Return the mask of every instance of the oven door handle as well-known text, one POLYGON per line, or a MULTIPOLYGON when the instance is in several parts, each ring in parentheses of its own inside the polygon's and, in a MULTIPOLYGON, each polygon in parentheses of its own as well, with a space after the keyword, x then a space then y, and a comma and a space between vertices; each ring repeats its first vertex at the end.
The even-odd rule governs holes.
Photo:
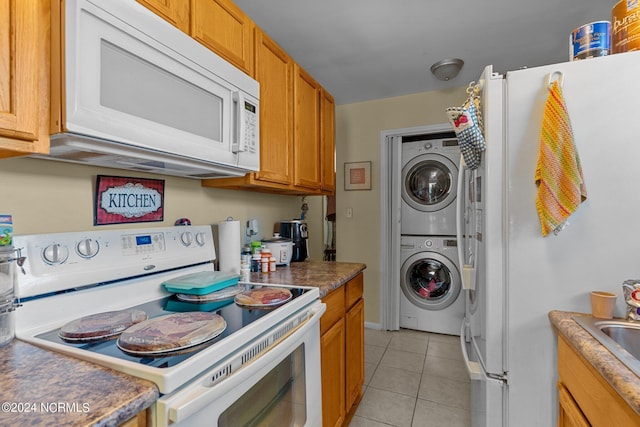
MULTIPOLYGON (((226 394, 239 384, 243 383, 251 378, 268 364, 273 361, 273 357, 268 357, 274 354, 274 350, 279 346, 294 342, 307 334, 314 327, 319 329, 319 319, 326 310, 326 305, 323 303, 312 311, 310 318, 289 335, 266 352, 251 362, 236 371, 222 381, 211 386, 206 385, 201 383, 195 386, 194 389, 175 402, 171 401, 166 402, 169 420, 174 423, 180 423, 206 406, 212 404, 218 399, 226 394)), ((217 366, 224 365, 225 361, 217 366)), ((247 348, 253 347, 250 344, 247 348)))

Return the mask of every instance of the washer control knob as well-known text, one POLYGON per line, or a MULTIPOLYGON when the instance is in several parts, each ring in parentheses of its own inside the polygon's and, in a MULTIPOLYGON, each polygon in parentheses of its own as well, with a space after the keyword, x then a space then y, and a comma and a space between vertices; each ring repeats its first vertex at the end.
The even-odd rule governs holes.
POLYGON ((189 231, 185 232, 184 232, 180 234, 181 241, 183 245, 188 247, 189 246, 193 243, 193 234, 189 231))
POLYGON ((197 234, 196 232, 195 239, 196 243, 200 246, 204 246, 206 243, 206 234, 203 232, 198 232, 197 234))
POLYGON ((84 258, 90 258, 94 257, 98 253, 100 249, 99 244, 96 240, 89 238, 84 239, 77 243, 76 250, 79 255, 84 258))
POLYGON ((426 247, 431 247, 433 244, 434 243, 430 240, 425 240, 425 242, 424 242, 426 247))
POLYGON ((54 243, 44 248, 42 255, 43 260, 48 264, 52 265, 61 264, 65 262, 68 258, 69 254, 68 248, 57 243, 54 243))
POLYGON ((429 150, 433 148, 433 144, 429 142, 427 142, 426 144, 425 142, 424 148, 427 150, 429 150))

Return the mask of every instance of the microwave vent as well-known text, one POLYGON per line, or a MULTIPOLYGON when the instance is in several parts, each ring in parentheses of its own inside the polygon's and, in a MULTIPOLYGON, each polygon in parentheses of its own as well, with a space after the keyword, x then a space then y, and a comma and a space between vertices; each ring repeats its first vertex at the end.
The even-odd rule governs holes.
POLYGON ((69 162, 100 167, 105 167, 156 174, 176 176, 197 179, 205 179, 235 176, 242 176, 249 171, 240 168, 188 158, 153 150, 142 150, 136 147, 105 140, 68 133, 64 134, 56 134, 51 136, 51 149, 48 155, 34 155, 30 157, 69 162))

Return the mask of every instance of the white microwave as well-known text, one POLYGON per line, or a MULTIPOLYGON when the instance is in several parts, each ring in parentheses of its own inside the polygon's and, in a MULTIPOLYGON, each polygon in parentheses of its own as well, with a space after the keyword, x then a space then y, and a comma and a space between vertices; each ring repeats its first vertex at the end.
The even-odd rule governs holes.
POLYGON ((68 0, 53 3, 65 9, 53 11, 52 52, 60 51, 60 55, 52 55, 52 123, 51 152, 44 158, 101 166, 201 179, 240 175, 259 170, 259 83, 137 2, 130 0, 68 0))

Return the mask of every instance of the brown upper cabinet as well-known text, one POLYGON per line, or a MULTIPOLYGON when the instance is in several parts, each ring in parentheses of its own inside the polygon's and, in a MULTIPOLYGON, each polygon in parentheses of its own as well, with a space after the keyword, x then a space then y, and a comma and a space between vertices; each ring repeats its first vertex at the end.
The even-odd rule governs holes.
POLYGON ((41 1, 6 1, 0 9, 0 158, 5 158, 36 153, 47 153, 49 149, 48 119, 49 115, 49 66, 50 18, 49 0, 41 1))
POLYGON ((293 170, 293 106, 291 101, 293 97, 293 77, 294 63, 290 56, 263 32, 257 29, 255 46, 256 58, 255 66, 256 72, 256 79, 260 82, 261 94, 261 115, 260 119, 261 133, 261 156, 260 171, 255 174, 257 180, 278 184, 288 185, 292 182, 293 170))
POLYGON ((219 55, 249 75, 254 76, 254 46, 253 33, 255 26, 254 22, 246 15, 230 0, 136 0, 219 55))
POLYGON ((230 0, 191 0, 191 36, 223 57, 228 61, 248 74, 254 77, 254 41, 253 36, 255 25, 251 19, 247 16, 230 0))
POLYGON ((296 64, 294 68, 294 97, 295 101, 294 116, 294 185, 312 190, 320 189, 320 95, 321 87, 313 78, 313 77, 296 64))
POLYGON ((156 14, 160 16, 177 28, 188 34, 190 33, 190 2, 183 0, 136 0, 141 4, 153 11, 156 14))
POLYGON ((321 156, 320 160, 321 174, 321 180, 320 185, 322 190, 331 194, 335 193, 335 103, 333 97, 326 90, 322 89, 320 96, 320 148, 321 156))

